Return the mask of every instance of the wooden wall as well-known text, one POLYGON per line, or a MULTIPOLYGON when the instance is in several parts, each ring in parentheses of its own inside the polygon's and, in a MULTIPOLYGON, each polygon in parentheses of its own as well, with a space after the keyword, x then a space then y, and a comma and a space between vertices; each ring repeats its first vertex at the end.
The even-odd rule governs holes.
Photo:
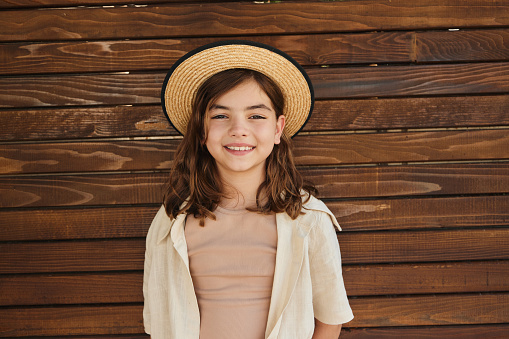
POLYGON ((338 236, 342 249, 346 286, 356 318, 343 329, 343 338, 506 338, 509 331, 509 42, 509 2, 502 0, 396 0, 244 2, 133 0, 3 0, 0 8, 0 337, 117 338, 143 338, 141 290, 145 234, 161 200, 161 192, 179 137, 166 121, 160 108, 159 93, 166 71, 175 60, 194 47, 225 38, 245 38, 274 45, 290 54, 308 69, 318 98, 314 114, 303 132, 295 138, 296 159, 306 177, 318 185, 320 195, 337 216, 345 231, 338 236))

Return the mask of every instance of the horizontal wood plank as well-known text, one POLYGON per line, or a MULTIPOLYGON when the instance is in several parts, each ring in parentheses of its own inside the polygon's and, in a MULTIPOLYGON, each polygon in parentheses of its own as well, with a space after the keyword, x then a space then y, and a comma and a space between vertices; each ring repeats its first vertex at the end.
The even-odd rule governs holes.
MULTIPOLYGON (((509 261, 482 261, 478 262, 465 262, 366 265, 343 265, 343 274, 348 296, 403 295, 409 294, 489 292, 504 292, 509 290, 509 261)), ((5 306, 33 305, 134 303, 143 301, 142 289, 143 271, 134 272, 66 274, 52 274, 8 275, 0 276, 0 284, 3 292, 0 296, 0 305, 5 306)))
POLYGON ((42 308, 0 309, 0 337, 45 336, 53 336, 90 335, 99 334, 108 335, 131 334, 139 334, 143 333, 143 318, 142 314, 143 306, 139 305, 122 305, 120 306, 85 306, 42 308))
POLYGON ((344 68, 310 69, 308 73, 312 80, 316 97, 322 99, 354 97, 416 96, 421 95, 445 95, 493 93, 503 93, 509 91, 509 63, 481 63, 479 64, 452 64, 413 66, 391 66, 344 68))
POLYGON ((341 333, 341 339, 386 339, 401 338, 424 339, 436 338, 445 339, 506 339, 509 328, 509 324, 489 325, 472 325, 450 326, 416 327, 393 327, 371 328, 344 328, 341 333))
POLYGON ((509 30, 471 30, 463 31, 459 31, 441 32, 434 31, 420 32, 416 35, 416 61, 421 62, 458 61, 509 60, 509 30))
POLYGON ((343 275, 348 296, 393 295, 447 293, 492 292, 504 292, 509 291, 509 281, 507 277, 509 273, 509 260, 488 262, 484 261, 474 262, 463 262, 427 263, 367 265, 349 265, 343 266, 343 275))
MULTIPOLYGON (((370 63, 422 62, 453 61, 500 61, 509 59, 509 46, 506 42, 509 37, 509 29, 495 29, 495 30, 406 32, 383 32, 371 33, 303 35, 238 37, 267 44, 283 50, 303 66, 370 63)), ((177 59, 189 51, 205 44, 219 40, 216 38, 185 38, 181 39, 87 41, 83 42, 15 43, 4 44, 0 50, 0 56, 4 62, 0 65, 0 74, 30 74, 135 71, 168 69, 177 59)))
MULTIPOLYGON (((437 297, 429 296, 386 298, 363 298, 350 300, 356 318, 343 327, 415 326, 474 324, 502 324, 507 322, 509 318, 509 294, 476 294, 474 295, 454 295, 437 297)), ((143 332, 142 315, 142 305, 120 305, 118 306, 101 306, 89 307, 85 306, 40 308, 0 309, 0 320, 1 336, 38 336, 113 334, 134 334, 143 332)))
POLYGON ((0 241, 47 240, 97 239, 106 238, 122 238, 145 237, 151 222, 160 207, 131 206, 119 207, 107 208, 102 207, 96 208, 60 209, 51 209, 27 210, 23 209, 7 210, 0 210, 0 241))
POLYGON ((0 243, 2 256, 0 264, 0 274, 21 273, 43 273, 103 271, 143 270, 143 263, 145 251, 145 239, 114 239, 112 240, 80 241, 50 242, 20 243, 0 243))
POLYGON ((475 197, 449 197, 441 198, 366 200, 352 201, 330 201, 326 203, 338 220, 343 230, 353 231, 419 229, 453 228, 462 227, 509 226, 509 196, 477 196, 475 197))
MULTIPOLYGON (((358 233, 354 232, 345 232, 338 235, 344 264, 393 263, 453 261, 476 260, 488 260, 509 259, 509 233, 506 228, 494 228, 490 229, 425 231, 389 231, 358 233)), ((2 255, 0 263, 0 274, 103 271, 142 270, 145 250, 145 239, 136 239, 48 242, 22 243, 0 243, 2 255)))
MULTIPOLYGON (((344 231, 399 230, 407 230, 476 227, 509 226, 509 196, 474 196, 472 197, 459 197, 370 200, 342 201, 328 201, 327 205, 336 216, 344 231)), ((0 211, 0 241, 58 240, 144 237, 160 205, 152 207, 139 206, 78 208, 66 209, 20 209, 0 211)))
MULTIPOLYGON (((509 125, 509 95, 475 96, 378 99, 338 100, 317 101, 310 119, 303 129, 304 132, 325 131, 383 130, 389 129, 464 127, 492 126, 495 121, 497 125, 509 125)), ((143 105, 139 106, 127 106, 75 108, 59 108, 8 110, 0 111, 0 125, 4 127, 0 131, 0 139, 5 141, 118 137, 160 136, 177 135, 164 116, 160 105, 143 105)))
POLYGON ((442 261, 504 259, 509 259, 509 232, 507 228, 499 229, 469 230, 452 230, 403 232, 399 231, 390 232, 340 233, 338 237, 342 253, 343 263, 350 264, 417 262, 433 262, 442 261))
MULTIPOLYGON (((498 130, 454 131, 399 133, 352 134, 346 135, 306 135, 294 137, 294 148, 295 164, 302 166, 352 164, 392 163, 399 162, 509 159, 509 128, 498 130)), ((134 171, 161 169, 171 169, 173 158, 181 139, 176 140, 64 143, 19 144, 5 145, 0 149, 0 174, 35 173, 52 173, 110 171, 134 171)))
MULTIPOLYGON (((307 70, 314 86, 316 99, 335 99, 339 98, 444 95, 487 94, 509 93, 509 63, 501 63, 457 64, 427 65, 331 68, 315 68, 307 70)), ((165 76, 165 72, 145 73, 137 73, 122 72, 109 74, 34 76, 25 77, 19 76, 0 78, 0 107, 66 106, 73 105, 114 105, 155 104, 160 102, 160 90, 165 76)))
POLYGON ((507 323, 509 319, 509 294, 496 294, 480 295, 469 295, 427 296, 417 296, 390 298, 369 298, 351 299, 350 303, 353 311, 358 316, 353 320, 345 326, 347 327, 394 326, 415 326, 438 325, 471 324, 482 324, 507 323))
MULTIPOLYGON (((94 5, 116 4, 125 5, 125 0, 53 0, 5 0, 0 3, 0 8, 28 8, 33 9, 37 8, 58 7, 89 6, 94 5)), ((157 3, 180 2, 178 3, 189 2, 197 2, 201 0, 133 0, 133 3, 139 4, 150 3, 152 4, 157 3)), ((219 0, 222 2, 232 1, 234 0, 219 0)))
POLYGON ((113 8, 76 8, 50 9, 42 11, 30 11, 16 10, 0 13, 1 41, 26 41, 129 38, 162 37, 241 35, 264 34, 337 32, 415 29, 459 28, 487 26, 492 27, 508 26, 509 18, 501 14, 509 12, 509 5, 503 1, 479 0, 474 4, 459 3, 454 0, 441 1, 435 0, 431 1, 421 0, 410 3, 404 0, 394 0, 388 2, 367 1, 292 3, 218 3, 150 5, 145 7, 117 6, 113 8))
MULTIPOLYGON (((7 43, 0 46, 0 58, 4 61, 0 66, 0 74, 33 74, 56 73, 106 72, 127 71, 167 70, 175 61, 186 53, 205 44, 221 40, 216 38, 185 38, 181 39, 133 40, 123 40, 46 43, 7 43)), ((414 38, 412 32, 379 32, 371 33, 274 36, 256 36, 239 38, 263 43, 276 47, 287 53, 303 66, 339 64, 367 63, 410 62, 414 38)))
MULTIPOLYGON (((488 163, 484 164, 454 164, 342 168, 302 169, 304 178, 315 183, 320 193, 319 198, 352 198, 392 196, 422 196, 505 193, 509 193, 509 167, 504 163, 488 163)), ((19 177, 0 177, 0 207, 29 207, 86 205, 158 204, 162 202, 162 193, 167 177, 167 173, 139 173, 135 174, 120 174, 19 177)))
POLYGON ((0 296, 0 305, 5 306, 36 305, 94 304, 133 303, 143 302, 142 286, 143 282, 143 271, 136 272, 77 274, 60 274, 42 275, 38 274, 20 275, 10 275, 0 276, 0 284, 3 292, 0 296))

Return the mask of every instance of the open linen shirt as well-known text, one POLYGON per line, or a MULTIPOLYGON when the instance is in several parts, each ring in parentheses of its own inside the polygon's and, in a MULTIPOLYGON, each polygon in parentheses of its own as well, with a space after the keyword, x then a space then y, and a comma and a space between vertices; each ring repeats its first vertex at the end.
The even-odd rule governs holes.
MULTIPOLYGON (((314 317, 325 324, 342 324, 354 318, 347 298, 342 277, 340 251, 334 227, 341 230, 334 216, 322 201, 312 197, 304 205, 304 214, 293 220, 285 213, 276 213, 277 237, 278 235, 275 270, 271 300, 265 334, 265 339, 310 339, 314 331, 314 317)), ((189 262, 184 231, 186 215, 182 213, 172 220, 168 217, 163 205, 155 217, 147 234, 144 274, 143 291, 145 303, 143 311, 145 330, 154 339, 198 339, 200 335, 200 315, 189 267, 189 262)))

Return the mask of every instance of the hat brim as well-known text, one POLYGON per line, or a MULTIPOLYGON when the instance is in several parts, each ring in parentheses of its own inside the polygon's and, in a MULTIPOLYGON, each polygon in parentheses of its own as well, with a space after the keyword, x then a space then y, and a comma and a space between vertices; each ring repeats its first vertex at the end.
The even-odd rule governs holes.
POLYGON ((161 95, 163 109, 164 113, 174 128, 184 136, 191 115, 193 102, 198 89, 206 80, 215 74, 228 69, 243 68, 257 71, 272 79, 280 88, 283 94, 285 102, 284 114, 286 119, 285 132, 290 138, 300 131, 309 118, 313 108, 314 100, 313 88, 310 79, 302 67, 292 58, 283 52, 268 45, 242 40, 228 40, 205 45, 186 54, 175 63, 169 71, 163 84, 161 95))

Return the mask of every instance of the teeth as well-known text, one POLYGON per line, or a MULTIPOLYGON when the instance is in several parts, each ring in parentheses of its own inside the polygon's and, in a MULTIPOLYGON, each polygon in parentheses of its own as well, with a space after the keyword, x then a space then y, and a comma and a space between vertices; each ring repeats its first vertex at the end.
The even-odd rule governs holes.
POLYGON ((240 147, 230 146, 226 146, 228 149, 238 151, 245 151, 253 149, 255 147, 240 147))

